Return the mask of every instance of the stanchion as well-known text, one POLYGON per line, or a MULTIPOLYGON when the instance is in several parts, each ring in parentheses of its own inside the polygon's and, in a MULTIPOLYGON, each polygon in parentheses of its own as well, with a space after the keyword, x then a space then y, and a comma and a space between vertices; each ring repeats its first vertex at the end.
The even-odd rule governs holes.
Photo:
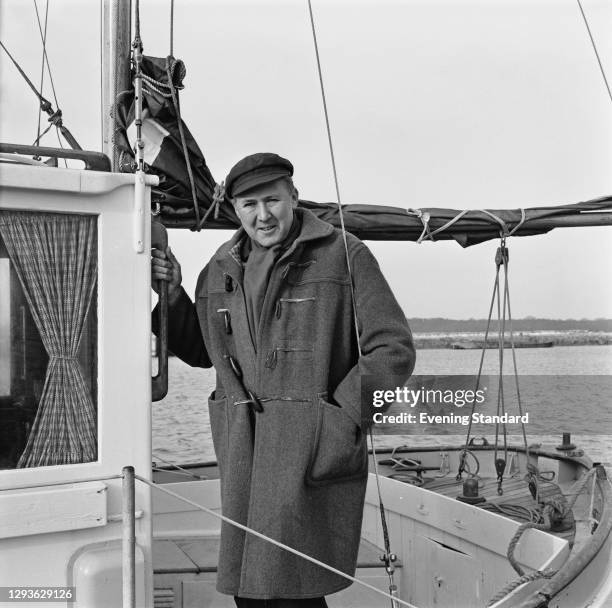
POLYGON ((135 608, 136 604, 135 597, 135 474, 133 466, 127 466, 122 469, 123 476, 122 489, 122 518, 123 524, 122 528, 123 538, 122 548, 123 566, 122 570, 123 576, 123 608, 135 608))

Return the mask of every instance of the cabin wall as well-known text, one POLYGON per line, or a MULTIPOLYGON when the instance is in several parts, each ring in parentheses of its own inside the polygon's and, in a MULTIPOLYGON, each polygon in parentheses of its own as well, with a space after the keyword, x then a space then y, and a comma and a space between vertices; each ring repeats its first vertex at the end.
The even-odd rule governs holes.
MULTIPOLYGON (((508 544, 519 524, 506 518, 409 484, 383 477, 380 479, 383 501, 385 506, 392 552, 398 555, 403 566, 395 572, 401 598, 421 608, 439 606, 453 606, 462 607, 484 605, 507 583, 517 578, 506 556, 508 544)), ((514 555, 519 562, 532 568, 557 567, 567 559, 569 547, 567 542, 554 536, 535 530, 527 530, 514 555)), ((366 497, 362 536, 378 546, 384 546, 375 477, 370 476, 366 497)))
MULTIPOLYGON (((0 209, 91 214, 97 217, 98 256, 97 309, 90 332, 98 333, 96 348, 79 355, 98 371, 90 389, 97 401, 97 461, 87 463, 0 470, 0 512, 14 513, 17 508, 22 513, 12 526, 0 526, 0 586, 67 586, 79 584, 75 606, 121 605, 121 470, 131 464, 143 478, 151 478, 151 449, 150 256, 149 215, 145 213, 143 228, 145 236, 144 252, 137 253, 135 247, 134 176, 52 168, 4 165, 0 167, 0 209), (98 484, 92 494, 91 483, 98 484)), ((149 486, 136 481, 137 586, 139 606, 152 606, 151 527, 151 499, 149 486)))

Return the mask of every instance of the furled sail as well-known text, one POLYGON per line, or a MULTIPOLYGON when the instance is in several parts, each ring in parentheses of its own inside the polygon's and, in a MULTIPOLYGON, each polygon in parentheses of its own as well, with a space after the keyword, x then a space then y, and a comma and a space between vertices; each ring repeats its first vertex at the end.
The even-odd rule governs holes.
MULTIPOLYGON (((178 100, 178 91, 184 88, 183 81, 187 71, 182 61, 173 57, 161 58, 142 56, 143 91, 143 113, 142 136, 145 143, 144 155, 146 171, 160 177, 160 186, 153 191, 152 200, 155 205, 160 204, 163 217, 188 219, 183 226, 194 227, 196 217, 192 191, 192 183, 198 207, 198 217, 203 217, 212 204, 215 182, 198 145, 180 115, 180 106, 178 100)), ((116 130, 113 142, 121 152, 120 166, 122 171, 131 172, 135 170, 134 149, 136 139, 134 99, 134 89, 119 93, 115 107, 116 130)), ((237 221, 231 207, 225 206, 218 214, 219 221, 232 225, 237 221)))
MULTIPOLYGON (((610 225, 612 221, 612 195, 591 201, 555 206, 505 210, 498 209, 465 211, 439 208, 427 208, 415 209, 366 204, 346 204, 342 206, 345 229, 364 240, 406 240, 411 241, 436 240, 453 240, 465 247, 500 237, 500 233, 528 236, 545 233, 556 227, 610 225)), ((339 228, 340 221, 337 203, 318 203, 301 199, 299 205, 310 210, 320 218, 339 228)), ((180 216, 173 215, 171 209, 162 206, 162 221, 166 226, 188 228, 193 225, 193 213, 180 216)), ((237 228, 237 221, 232 222, 212 220, 206 223, 206 228, 237 228)), ((226 201, 220 208, 229 206, 226 201)))
MULTIPOLYGON (((234 229, 239 225, 231 204, 226 200, 215 202, 215 182, 198 145, 181 118, 178 97, 186 72, 183 62, 172 57, 162 58, 144 56, 142 61, 144 104, 142 132, 145 143, 145 160, 147 171, 159 176, 162 182, 153 192, 152 201, 155 206, 159 205, 161 220, 168 227, 197 229, 202 228, 234 229), (191 170, 187 171, 187 159, 191 170)), ((557 226, 612 225, 612 195, 595 200, 558 206, 508 210, 490 209, 465 211, 439 208, 406 208, 367 204, 347 204, 342 206, 345 229, 365 240, 454 240, 464 247, 499 237, 500 233, 526 236, 544 233, 557 226)), ((134 117, 134 90, 120 93, 117 100, 115 144, 119 147, 123 158, 122 169, 133 172, 135 136, 134 117)), ((300 199, 300 206, 307 208, 320 218, 337 227, 341 225, 338 205, 334 203, 318 203, 300 199)))

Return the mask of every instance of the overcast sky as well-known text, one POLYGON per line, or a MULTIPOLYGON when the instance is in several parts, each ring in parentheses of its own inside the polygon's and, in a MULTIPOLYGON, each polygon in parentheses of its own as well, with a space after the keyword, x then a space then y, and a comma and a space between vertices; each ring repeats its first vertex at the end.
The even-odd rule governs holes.
MULTIPOLYGON (((576 0, 440 0, 350 1, 313 0, 343 202, 388 204, 402 207, 511 208, 578 202, 612 193, 612 108, 576 0)), ((183 117, 203 151, 215 178, 220 182, 234 162, 253 151, 274 151, 292 160, 301 197, 334 202, 335 196, 306 0, 252 1, 175 0, 175 55, 187 63, 187 75, 181 99, 183 117)), ((545 236, 510 239, 512 309, 514 317, 612 318, 612 228, 558 229, 545 236)), ((408 317, 486 317, 494 275, 495 242, 464 249, 453 243, 369 243, 408 317)), ((83 147, 100 150, 100 0, 49 0, 48 53, 63 118, 83 147)), ((3 53, 0 57, 0 140, 31 144, 37 134, 37 100, 3 53)), ((40 80, 41 46, 33 0, 0 0, 0 38, 36 84, 40 80)), ((228 233, 171 231, 170 242, 183 264, 186 288, 192 293, 198 272, 228 233)), ((141 0, 142 36, 146 54, 165 56, 169 51, 169 0, 141 0)), ((612 1, 582 0, 608 76, 612 81, 612 1)), ((46 77, 44 95, 54 100, 46 77)), ((58 145, 51 133, 41 143, 58 145)), ((42 17, 46 0, 37 0, 42 17)))

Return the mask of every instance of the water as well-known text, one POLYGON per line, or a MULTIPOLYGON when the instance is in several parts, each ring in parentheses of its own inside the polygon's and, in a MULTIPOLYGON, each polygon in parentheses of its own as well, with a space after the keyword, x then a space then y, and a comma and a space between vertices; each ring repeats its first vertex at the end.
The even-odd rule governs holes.
MULTIPOLYGON (((612 345, 602 346, 574 346, 517 350, 517 361, 520 378, 521 397, 530 413, 530 424, 526 426, 529 442, 553 446, 560 444, 561 431, 573 431, 572 440, 594 460, 612 464, 612 352, 612 345)), ((215 460, 206 403, 207 398, 214 388, 214 371, 191 368, 175 358, 170 358, 170 389, 167 398, 153 405, 153 443, 154 461, 180 463, 215 460)), ((477 374, 481 350, 432 349, 419 351, 415 375, 477 374)), ((391 447, 404 444, 421 446, 425 443, 446 444, 464 441, 466 428, 456 425, 447 428, 404 425, 393 430, 394 434, 376 435, 376 446, 391 447)), ((491 375, 498 373, 497 352, 490 349, 486 354, 483 373, 491 375)), ((495 426, 475 429, 475 436, 485 435, 492 441, 495 426)), ((512 361, 510 352, 506 351, 505 374, 512 372, 512 361)), ((522 440, 510 426, 511 438, 520 444, 522 440)), ((506 408, 514 413, 512 404, 506 408)))

